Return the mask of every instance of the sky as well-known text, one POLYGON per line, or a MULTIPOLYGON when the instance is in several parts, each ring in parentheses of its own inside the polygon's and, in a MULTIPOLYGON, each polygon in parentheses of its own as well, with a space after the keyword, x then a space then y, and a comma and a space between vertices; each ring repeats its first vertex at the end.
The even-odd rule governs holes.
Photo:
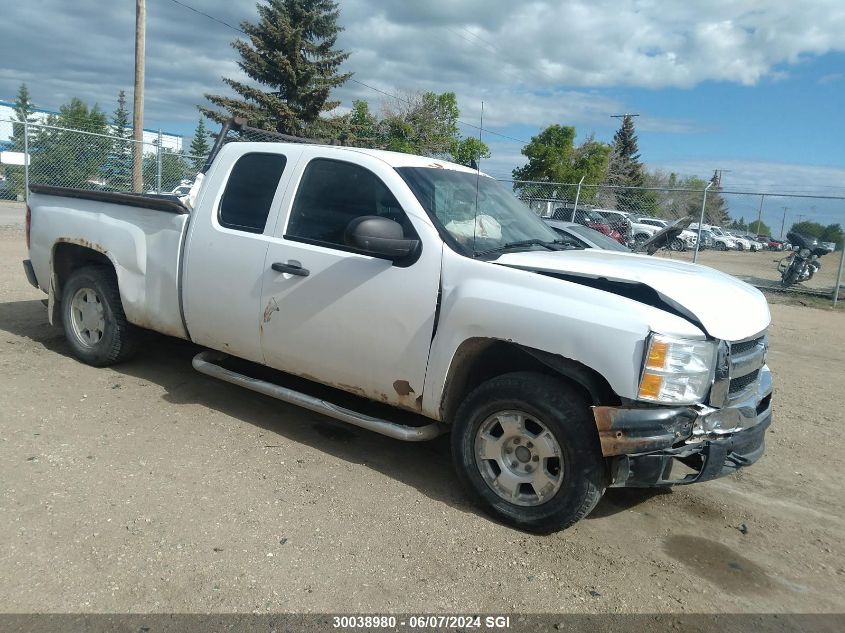
MULTIPOLYGON (((481 166, 488 174, 505 178, 524 160, 519 151, 532 136, 551 123, 576 126, 580 140, 590 134, 609 142, 620 121, 611 115, 635 112, 641 157, 649 168, 708 178, 720 168, 723 189, 845 196, 845 164, 842 107, 845 102, 845 4, 840 0, 685 0, 514 1, 510 0, 340 0, 340 48, 352 53, 343 68, 355 76, 333 95, 347 109, 355 98, 367 100, 377 111, 396 94, 454 91, 459 99, 463 135, 476 135, 484 102, 484 138, 494 155, 481 166)), ((36 105, 53 110, 75 95, 111 113, 119 89, 132 93, 135 13, 133 0, 2 0, 4 18, 0 24, 0 100, 12 100, 21 81, 27 83, 36 105)), ((221 76, 243 78, 230 42, 241 34, 229 26, 256 19, 255 0, 147 0, 145 127, 192 135, 204 94, 225 92, 221 76)), ((775 225, 783 206, 821 222, 845 221, 845 201, 766 198, 763 218, 775 225)))

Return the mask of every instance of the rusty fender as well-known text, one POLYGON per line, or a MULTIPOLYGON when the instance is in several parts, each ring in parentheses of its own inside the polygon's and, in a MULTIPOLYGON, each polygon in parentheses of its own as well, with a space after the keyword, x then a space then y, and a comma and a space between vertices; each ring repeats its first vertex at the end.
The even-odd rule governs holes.
POLYGON ((668 408, 646 408, 597 406, 592 407, 599 436, 602 453, 605 457, 653 452, 669 448, 690 436, 693 430, 693 423, 697 416, 695 410, 686 407, 668 408))

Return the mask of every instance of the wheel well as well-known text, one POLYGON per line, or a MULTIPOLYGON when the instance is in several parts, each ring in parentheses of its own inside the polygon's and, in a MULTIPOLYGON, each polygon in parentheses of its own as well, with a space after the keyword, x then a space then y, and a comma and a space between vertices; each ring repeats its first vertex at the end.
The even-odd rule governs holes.
POLYGON ((529 371, 561 378, 578 390, 587 402, 595 405, 618 403, 618 397, 604 378, 599 374, 585 365, 564 357, 503 340, 476 338, 464 342, 455 353, 449 371, 441 404, 441 419, 445 421, 451 420, 460 404, 470 392, 484 382, 500 375, 521 371, 529 371))
POLYGON ((56 282, 54 299, 56 303, 60 302, 63 285, 73 271, 84 266, 93 265, 102 265, 114 270, 113 263, 104 253, 87 246, 65 242, 59 242, 54 247, 52 259, 52 267, 56 282))

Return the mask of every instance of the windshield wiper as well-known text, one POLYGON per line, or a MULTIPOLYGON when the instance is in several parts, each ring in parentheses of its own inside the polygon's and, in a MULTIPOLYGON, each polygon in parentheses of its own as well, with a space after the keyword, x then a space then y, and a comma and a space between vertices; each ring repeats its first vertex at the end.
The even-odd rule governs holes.
POLYGON ((557 240, 547 241, 536 239, 530 239, 506 243, 500 246, 482 251, 473 252, 473 257, 477 258, 487 255, 515 248, 527 246, 542 246, 550 250, 558 250, 555 246, 564 244, 563 240, 557 240))

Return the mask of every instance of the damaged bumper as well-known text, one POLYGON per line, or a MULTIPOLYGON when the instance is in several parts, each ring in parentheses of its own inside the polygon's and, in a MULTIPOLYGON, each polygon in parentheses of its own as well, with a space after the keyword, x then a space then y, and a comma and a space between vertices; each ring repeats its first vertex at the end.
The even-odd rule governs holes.
POLYGON ((659 407, 593 407, 603 455, 610 458, 612 486, 645 487, 695 483, 727 475, 758 460, 764 452, 764 434, 771 423, 772 409, 772 384, 770 371, 764 366, 760 371, 757 386, 742 401, 723 408, 714 408, 703 405, 667 408, 659 407), (684 472, 673 475, 672 471, 682 465, 684 472))

